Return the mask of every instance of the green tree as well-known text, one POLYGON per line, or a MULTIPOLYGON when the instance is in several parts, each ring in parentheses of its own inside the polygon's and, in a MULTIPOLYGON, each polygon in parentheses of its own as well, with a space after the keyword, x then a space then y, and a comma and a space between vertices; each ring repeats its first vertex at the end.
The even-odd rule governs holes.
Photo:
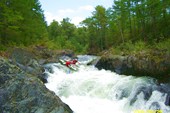
MULTIPOLYGON (((25 5, 20 5, 20 8, 21 6, 23 10, 21 10, 22 16, 23 14, 24 19, 21 23, 22 25, 21 30, 23 34, 22 34, 24 38, 23 41, 26 44, 30 44, 30 41, 34 42, 45 37, 46 33, 47 33, 46 28, 46 23, 44 19, 43 10, 42 12, 41 6, 38 0, 26 0, 25 3, 21 3, 24 1, 20 0, 21 1, 23 1, 20 3, 25 5)), ((19 10, 21 9, 17 8, 15 9, 19 10)))
POLYGON ((62 30, 61 34, 67 37, 68 40, 72 37, 74 36, 74 32, 76 27, 75 26, 75 25, 71 23, 69 18, 63 18, 63 20, 61 22, 61 28, 62 30))
POLYGON ((46 28, 46 22, 44 21, 44 17, 43 12, 41 8, 41 6, 38 0, 1 0, 0 3, 0 17, 1 15, 0 22, 0 33, 1 43, 10 45, 13 43, 20 44, 28 45, 37 41, 41 39, 47 35, 46 28))
POLYGON ((106 9, 102 6, 98 6, 94 9, 97 10, 93 12, 93 17, 95 20, 97 27, 96 25, 98 32, 98 36, 99 40, 98 43, 101 51, 105 49, 106 49, 106 36, 107 22, 106 9))
POLYGON ((48 27, 48 32, 50 41, 51 40, 56 40, 54 39, 58 36, 60 36, 61 30, 61 25, 59 25, 59 23, 57 21, 53 20, 53 21, 48 27))
POLYGON ((94 9, 96 10, 92 13, 92 17, 88 18, 85 19, 82 23, 86 26, 88 27, 89 41, 89 49, 92 51, 101 51, 105 49, 106 49, 106 37, 107 27, 108 23, 107 25, 107 20, 106 9, 102 6, 98 6, 94 9))
POLYGON ((1 0, 0 3, 0 38, 1 44, 8 44, 8 41, 13 39, 12 36, 17 36, 17 35, 19 32, 20 25, 19 25, 20 23, 18 22, 23 20, 22 14, 21 16, 20 12, 16 11, 13 7, 12 5, 12 1, 8 0, 1 0))

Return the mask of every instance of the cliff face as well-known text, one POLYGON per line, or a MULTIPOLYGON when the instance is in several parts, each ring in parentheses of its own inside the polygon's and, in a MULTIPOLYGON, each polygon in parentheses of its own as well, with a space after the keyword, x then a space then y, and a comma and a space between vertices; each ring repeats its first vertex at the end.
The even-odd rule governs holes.
POLYGON ((142 52, 138 54, 128 55, 123 56, 117 55, 115 55, 108 53, 102 56, 98 63, 96 65, 97 68, 102 69, 102 68, 104 69, 113 71, 119 74, 129 75, 140 76, 150 76, 154 78, 156 78, 161 82, 170 82, 170 54, 165 53, 161 52, 154 51, 149 53, 142 52))
POLYGON ((72 113, 72 111, 69 107, 69 106, 64 103, 52 92, 47 89, 43 83, 38 77, 33 74, 27 72, 16 65, 11 63, 10 61, 1 57, 0 58, 0 112, 3 113, 72 113))

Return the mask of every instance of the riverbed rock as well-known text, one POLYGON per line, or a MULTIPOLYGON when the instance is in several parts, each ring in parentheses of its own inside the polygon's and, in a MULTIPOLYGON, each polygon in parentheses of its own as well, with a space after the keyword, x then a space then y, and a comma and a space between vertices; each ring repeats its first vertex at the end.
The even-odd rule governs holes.
POLYGON ((35 46, 35 48, 34 46, 32 50, 31 50, 34 55, 38 57, 38 60, 40 64, 44 64, 58 62, 58 59, 62 56, 66 56, 71 57, 71 58, 75 56, 74 52, 71 50, 51 50, 43 46, 35 46))
POLYGON ((161 82, 170 82, 170 54, 158 51, 153 51, 151 52, 141 52, 137 54, 125 55, 124 56, 120 55, 115 55, 111 54, 103 55, 99 61, 96 65, 97 68, 100 69, 104 69, 113 71, 119 74, 129 75, 140 76, 149 76, 155 78, 156 78, 161 82))
POLYGON ((33 75, 26 72, 22 69, 5 59, 1 57, 0 58, 0 113, 73 113, 69 106, 62 102, 59 97, 56 96, 54 92, 48 90, 45 86, 38 78, 33 75))
POLYGON ((10 55, 10 59, 13 64, 16 65, 25 72, 29 73, 30 74, 34 75, 38 78, 45 83, 47 82, 46 78, 43 76, 43 72, 44 70, 43 65, 41 65, 38 61, 38 57, 32 52, 28 50, 19 48, 15 48, 11 51, 10 55))
POLYGON ((48 82, 47 81, 47 76, 43 73, 44 71, 44 64, 51 63, 59 62, 58 61, 61 56, 67 56, 71 58, 75 56, 73 51, 69 50, 52 50, 45 48, 47 47, 41 46, 35 46, 30 49, 16 48, 12 49, 10 52, 9 58, 10 58, 12 63, 17 66, 24 71, 28 73, 36 76, 44 83, 48 82))

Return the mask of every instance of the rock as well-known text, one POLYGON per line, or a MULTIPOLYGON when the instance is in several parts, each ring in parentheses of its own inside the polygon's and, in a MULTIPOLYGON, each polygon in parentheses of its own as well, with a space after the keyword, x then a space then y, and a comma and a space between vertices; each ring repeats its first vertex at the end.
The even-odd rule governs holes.
POLYGON ((35 55, 31 52, 30 51, 19 48, 15 48, 11 53, 10 57, 13 63, 15 64, 25 71, 27 71, 29 73, 33 74, 42 73, 41 65, 40 65, 36 59, 37 59, 35 55))
POLYGON ((9 61, 2 58, 0 58, 0 112, 3 113, 73 113, 69 106, 62 102, 59 97, 56 96, 54 92, 48 90, 42 82, 34 75, 32 75, 24 71, 15 65, 11 64, 9 61))
POLYGON ((17 73, 21 72, 21 69, 14 65, 12 65, 8 62, 10 61, 5 60, 4 58, 0 57, 0 74, 10 74, 17 73))
POLYGON ((161 107, 158 102, 154 102, 150 105, 149 109, 156 110, 162 109, 161 108, 161 107))
POLYGON ((170 106, 170 94, 168 94, 166 98, 165 105, 170 106))
MULTIPOLYGON (((62 56, 66 56, 71 58, 74 57, 74 52, 70 50, 60 50, 54 51, 56 50, 50 50, 45 47, 41 46, 36 46, 32 48, 34 49, 29 50, 27 49, 15 48, 12 50, 10 56, 9 54, 12 63, 17 66, 24 71, 30 74, 32 74, 36 76, 44 83, 48 82, 47 81, 47 76, 43 75, 44 69, 43 65, 49 63, 53 63, 58 62, 58 59, 62 56)), ((3 67, 3 71, 7 70, 6 69, 6 67, 3 67)))
POLYGON ((46 78, 43 77, 42 74, 44 70, 43 65, 39 64, 39 63, 35 54, 33 54, 33 52, 23 49, 19 48, 15 48, 11 53, 10 57, 12 62, 25 72, 26 72, 30 74, 32 74, 39 78, 45 83, 46 83, 46 79, 45 81, 46 78))
POLYGON ((86 64, 88 65, 96 65, 97 63, 100 59, 100 57, 97 57, 91 60, 91 61, 86 64))
POLYGON ((110 57, 112 58, 103 58, 103 56, 95 66, 99 69, 103 69, 101 68, 109 70, 114 71, 119 74, 122 74, 126 69, 128 65, 126 65, 126 61, 127 57, 115 55, 115 56, 110 57))
POLYGON ((166 94, 167 94, 165 102, 165 105, 170 106, 170 83, 166 84, 168 83, 164 84, 161 84, 158 91, 162 92, 166 94))
POLYGON ((40 64, 44 65, 43 64, 58 62, 58 59, 62 56, 74 57, 74 52, 70 50, 50 50, 45 47, 41 46, 32 47, 34 48, 32 51, 33 54, 38 57, 39 60, 38 60, 40 64))
POLYGON ((142 53, 131 55, 122 56, 118 55, 110 55, 112 54, 102 56, 98 63, 95 66, 99 69, 104 69, 113 71, 119 74, 129 75, 140 76, 149 76, 157 79, 161 82, 170 82, 170 59, 170 55, 168 54, 157 52, 152 52, 148 53, 140 52, 142 53))
POLYGON ((62 56, 67 56, 71 58, 73 58, 75 56, 73 51, 71 50, 63 50, 62 52, 62 56))

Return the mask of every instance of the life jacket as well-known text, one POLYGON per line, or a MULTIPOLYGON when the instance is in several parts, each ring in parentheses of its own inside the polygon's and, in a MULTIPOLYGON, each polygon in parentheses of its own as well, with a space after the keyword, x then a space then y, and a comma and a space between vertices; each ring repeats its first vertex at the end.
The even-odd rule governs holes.
POLYGON ((72 64, 76 64, 77 60, 76 59, 71 61, 66 61, 66 66, 68 66, 72 64))

